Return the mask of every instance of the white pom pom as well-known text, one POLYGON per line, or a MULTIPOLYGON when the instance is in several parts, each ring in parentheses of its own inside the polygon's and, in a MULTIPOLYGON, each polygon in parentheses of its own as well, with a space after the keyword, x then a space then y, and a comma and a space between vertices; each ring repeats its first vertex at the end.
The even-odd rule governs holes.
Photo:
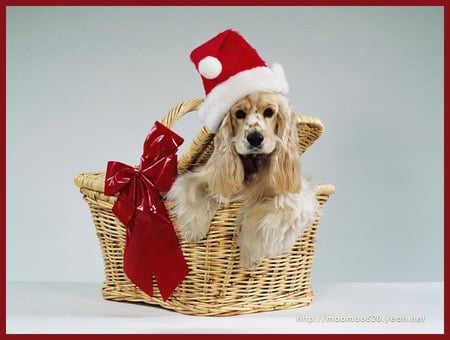
POLYGON ((213 79, 219 76, 222 71, 222 65, 220 61, 216 58, 211 56, 209 56, 204 58, 199 62, 198 69, 199 71, 202 76, 208 79, 213 79))

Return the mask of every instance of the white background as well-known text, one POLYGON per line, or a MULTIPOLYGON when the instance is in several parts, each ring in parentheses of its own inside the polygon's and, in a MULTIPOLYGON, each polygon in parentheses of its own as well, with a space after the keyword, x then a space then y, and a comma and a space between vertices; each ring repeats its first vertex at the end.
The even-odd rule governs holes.
MULTIPOLYGON (((298 112, 319 117, 325 125, 325 135, 303 156, 303 169, 319 182, 333 183, 338 190, 325 207, 317 238, 317 249, 312 276, 313 283, 349 281, 443 281, 443 9, 439 7, 71 7, 11 7, 7 8, 7 280, 12 281, 39 281, 102 282, 103 266, 99 247, 87 207, 73 183, 73 177, 80 172, 104 170, 109 159, 132 164, 138 163, 143 142, 150 127, 180 100, 204 96, 201 81, 189 59, 190 51, 224 29, 233 28, 241 32, 268 63, 279 62, 284 66, 291 88, 290 97, 298 112)), ((186 139, 185 147, 201 126, 194 113, 174 128, 186 139)))
POLYGON ((8 284, 7 333, 110 333, 210 333, 261 334, 334 333, 366 334, 423 333, 443 334, 443 283, 353 283, 317 284, 314 289, 317 296, 311 305, 299 308, 224 317, 208 317, 185 315, 164 309, 141 304, 122 303, 105 300, 98 297, 99 283, 46 283, 14 282, 8 284))

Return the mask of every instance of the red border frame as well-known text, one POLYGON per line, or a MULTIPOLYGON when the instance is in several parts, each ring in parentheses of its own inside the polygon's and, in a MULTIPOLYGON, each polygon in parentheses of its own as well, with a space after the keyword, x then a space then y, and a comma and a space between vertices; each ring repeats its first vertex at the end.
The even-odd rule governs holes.
MULTIPOLYGON (((306 1, 286 0, 226 0, 213 1, 203 0, 172 0, 168 1, 160 0, 132 0, 128 1, 110 0, 8 0, 0 5, 0 37, 1 55, 4 61, 0 69, 2 81, 1 102, 3 114, 0 125, 1 133, 2 155, 5 165, 1 167, 1 197, 2 203, 0 213, 5 225, 6 226, 6 7, 11 6, 255 6, 259 5, 270 6, 444 6, 444 12, 444 148, 444 172, 448 150, 447 146, 448 138, 446 132, 449 119, 446 119, 445 114, 448 110, 448 105, 445 100, 448 94, 448 87, 449 71, 445 64, 448 53, 448 14, 447 1, 421 1, 417 0, 409 1, 400 0, 386 1, 367 0, 363 1, 348 0, 344 1, 331 0, 317 1, 310 0, 306 1)), ((66 335, 54 334, 26 335, 6 334, 6 227, 0 237, 2 254, 5 260, 1 262, 0 275, 4 288, 0 303, 3 307, 3 317, 0 324, 1 331, 0 336, 19 338, 32 336, 37 339, 46 339, 58 337, 73 338, 84 336, 86 334, 76 334, 66 335)), ((226 339, 231 335, 219 334, 215 335, 201 334, 180 335, 186 339, 212 338, 211 337, 226 339)), ((331 335, 340 338, 369 337, 378 336, 374 334, 335 334, 331 335)), ((425 334, 421 335, 407 334, 400 334, 395 336, 411 339, 443 335, 435 335, 425 334)), ((115 338, 129 338, 130 335, 122 335, 106 334, 104 335, 96 335, 96 337, 115 338)), ((160 337, 176 337, 176 334, 159 335, 157 334, 137 335, 130 336, 160 337)), ((281 335, 290 338, 317 336, 322 335, 298 334, 281 335)), ((444 294, 444 317, 446 313, 446 307, 449 299, 448 294, 444 294)), ((243 336, 261 339, 270 335, 253 335, 249 334, 243 336)), ((444 287, 448 279, 448 271, 444 271, 444 287)), ((444 179, 444 193, 447 191, 448 181, 444 179)), ((444 335, 448 329, 447 322, 445 320, 444 335)), ((444 194, 444 211, 446 211, 447 206, 444 194)), ((444 227, 448 219, 444 215, 444 227)), ((444 242, 448 233, 444 233, 444 242)))

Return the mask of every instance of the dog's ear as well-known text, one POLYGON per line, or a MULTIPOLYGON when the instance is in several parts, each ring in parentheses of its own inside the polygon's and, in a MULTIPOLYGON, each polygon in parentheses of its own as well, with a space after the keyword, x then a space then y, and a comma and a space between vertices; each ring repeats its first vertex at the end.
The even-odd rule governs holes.
POLYGON ((244 181, 244 171, 242 163, 232 144, 233 130, 230 114, 226 114, 226 115, 219 128, 219 129, 214 138, 214 150, 205 166, 205 170, 207 170, 207 178, 209 189, 212 194, 219 194, 225 199, 229 199, 235 193, 241 189, 244 181))
POLYGON ((277 123, 276 132, 278 137, 278 141, 274 153, 271 158, 270 171, 270 181, 277 194, 300 192, 301 188, 301 175, 300 154, 297 125, 296 126, 297 116, 291 104, 286 102, 281 105, 277 117, 277 123))

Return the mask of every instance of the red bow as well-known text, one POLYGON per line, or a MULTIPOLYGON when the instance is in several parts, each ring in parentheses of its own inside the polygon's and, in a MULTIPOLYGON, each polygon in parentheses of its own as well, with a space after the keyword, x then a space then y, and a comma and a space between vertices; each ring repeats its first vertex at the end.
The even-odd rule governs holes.
POLYGON ((108 161, 105 182, 105 195, 112 195, 119 192, 118 199, 111 210, 126 227, 126 239, 123 263, 123 269, 129 279, 148 295, 153 296, 152 275, 154 275, 162 297, 166 301, 189 271, 172 224, 165 207, 161 199, 160 192, 167 192, 170 188, 177 175, 177 158, 176 153, 179 146, 184 142, 182 138, 160 123, 156 122, 145 141, 139 169, 118 162, 108 161))

